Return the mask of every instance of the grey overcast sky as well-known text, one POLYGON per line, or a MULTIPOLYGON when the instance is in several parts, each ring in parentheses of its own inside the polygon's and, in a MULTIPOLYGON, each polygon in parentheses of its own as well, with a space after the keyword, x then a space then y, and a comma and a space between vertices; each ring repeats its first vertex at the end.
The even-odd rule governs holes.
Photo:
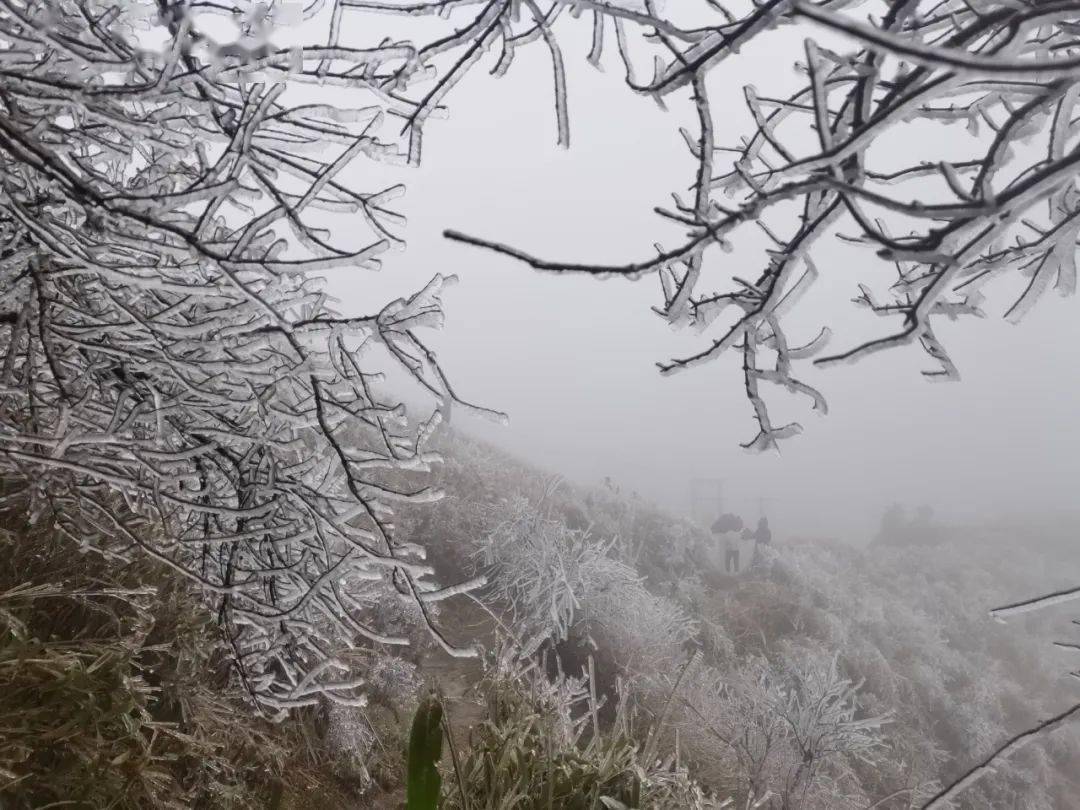
MULTIPOLYGON (((407 252, 389 255, 381 274, 335 274, 330 287, 345 312, 366 312, 391 297, 414 291, 437 272, 456 274, 461 282, 444 296, 449 318, 444 331, 430 340, 462 395, 510 413, 509 427, 459 417, 457 426, 574 480, 595 484, 607 476, 668 508, 687 509, 689 480, 698 475, 723 478, 729 506, 753 518, 763 496, 780 535, 831 536, 858 542, 872 534, 889 502, 928 503, 948 518, 1072 508, 1080 464, 1080 388, 1074 368, 1080 330, 1075 301, 1050 293, 1019 327, 997 319, 1009 300, 1002 296, 986 318, 938 326, 964 378, 960 383, 931 385, 918 374, 929 362, 916 346, 875 355, 854 365, 807 373, 828 397, 831 415, 820 419, 799 400, 779 412, 800 419, 806 432, 782 445, 781 454, 749 454, 738 446, 756 432, 736 356, 663 379, 653 364, 699 346, 708 336, 673 331, 649 309, 659 300, 657 279, 601 280, 538 274, 508 259, 445 241, 440 232, 449 227, 511 243, 550 258, 617 261, 649 255, 653 241, 670 234, 651 210, 690 184, 694 167, 677 132, 688 113, 685 96, 674 100, 668 113, 626 90, 616 61, 601 74, 584 63, 589 26, 584 23, 561 26, 570 82, 571 149, 556 148, 549 61, 542 47, 525 48, 506 78, 494 79, 478 68, 449 96, 450 118, 428 124, 423 168, 392 170, 409 188, 399 208, 409 216, 407 252)), ((861 275, 877 263, 872 254, 823 243, 814 255, 822 274, 791 339, 810 338, 826 322, 834 329, 834 346, 849 344, 885 324, 849 304, 861 275)), ((741 86, 750 81, 773 96, 792 84, 803 33, 787 30, 719 70, 719 140, 733 142, 746 127, 741 86)), ((752 276, 762 264, 761 244, 749 238, 727 257, 712 256, 709 273, 752 276)), ((888 148, 940 148, 915 126, 898 134, 888 148)))

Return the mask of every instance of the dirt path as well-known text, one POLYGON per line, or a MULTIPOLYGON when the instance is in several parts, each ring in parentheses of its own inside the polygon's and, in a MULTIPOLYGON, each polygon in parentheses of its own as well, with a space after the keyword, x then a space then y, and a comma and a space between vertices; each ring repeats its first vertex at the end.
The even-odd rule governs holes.
MULTIPOLYGON (((473 727, 483 721, 486 713, 483 699, 476 688, 485 674, 484 658, 454 658, 434 644, 430 644, 421 654, 418 662, 419 672, 425 683, 443 694, 445 712, 454 741, 460 752, 467 747, 473 727)), ((484 649, 490 648, 495 642, 495 620, 482 608, 468 600, 460 600, 451 609, 445 610, 438 620, 440 628, 452 643, 461 644, 472 643, 484 649)), ((400 810, 404 807, 405 795, 404 788, 370 797, 370 803, 364 807, 373 810, 400 810)), ((444 778, 452 778, 449 746, 444 746, 444 778)))
MULTIPOLYGON (((455 658, 433 644, 420 657, 419 670, 426 683, 440 691, 444 698, 446 715, 450 723, 452 735, 459 746, 467 743, 471 729, 484 718, 485 710, 484 703, 476 688, 484 676, 484 658, 455 658)), ((468 600, 462 600, 440 617, 440 626, 449 638, 458 644, 469 641, 482 649, 489 648, 495 641, 495 621, 483 608, 468 600)))

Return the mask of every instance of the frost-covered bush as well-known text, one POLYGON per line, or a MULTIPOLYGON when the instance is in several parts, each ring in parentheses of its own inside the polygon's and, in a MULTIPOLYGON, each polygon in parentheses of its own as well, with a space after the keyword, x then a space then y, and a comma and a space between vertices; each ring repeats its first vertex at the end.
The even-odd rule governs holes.
POLYGON ((622 692, 613 722, 601 725, 598 705, 585 678, 571 678, 561 674, 551 680, 538 669, 513 666, 496 669, 482 688, 488 700, 485 720, 472 729, 462 761, 460 783, 453 775, 443 781, 446 809, 515 810, 631 810, 638 807, 653 810, 716 810, 727 805, 708 796, 693 780, 674 754, 646 761, 635 725, 637 718, 628 693, 622 692))
MULTIPOLYGON (((276 726, 252 715, 239 690, 227 679, 212 617, 192 588, 145 559, 127 566, 113 566, 99 557, 80 555, 72 543, 45 530, 20 527, 0 531, 0 727, 0 804, 12 810, 30 810, 50 806, 136 810, 147 808, 267 808, 281 792, 308 791, 319 765, 304 755, 301 717, 276 726)), ((6 513, 0 519, 8 527, 19 525, 6 513)))
POLYGON ((421 693, 423 677, 417 665, 384 650, 374 649, 355 654, 361 660, 353 661, 353 668, 365 676, 364 691, 367 702, 363 707, 349 706, 329 701, 319 707, 321 736, 320 745, 333 759, 335 770, 361 792, 372 793, 384 785, 394 785, 403 778, 403 768, 398 753, 405 745, 407 728, 403 722, 415 709, 415 696, 421 693))
POLYGON ((564 641, 576 623, 581 620, 585 605, 602 608, 608 593, 618 594, 638 580, 634 569, 608 556, 612 544, 597 540, 588 531, 571 529, 559 520, 545 516, 542 510, 520 496, 506 506, 497 524, 481 544, 478 554, 491 585, 491 593, 511 609, 515 626, 523 632, 523 654, 533 653, 545 640, 564 641))
POLYGON ((593 643, 607 649, 621 670, 645 676, 670 669, 686 658, 685 646, 697 637, 699 624, 671 599, 650 592, 639 578, 588 594, 583 613, 589 638, 593 643))
POLYGON ((645 674, 656 672, 683 659, 682 646, 694 636, 697 626, 674 601, 652 593, 632 566, 613 557, 618 548, 614 540, 601 541, 588 530, 570 529, 560 520, 552 518, 522 498, 508 505, 479 551, 494 596, 510 608, 516 625, 524 631, 523 652, 534 652, 543 641, 562 642, 573 636, 603 650, 622 668, 645 674))
MULTIPOLYGON (((862 549, 822 542, 780 547, 767 565, 728 596, 712 600, 710 617, 731 632, 740 655, 765 654, 774 660, 782 640, 825 651, 838 651, 844 671, 863 683, 858 698, 869 714, 890 716, 884 739, 891 753, 872 768, 858 767, 861 782, 877 797, 904 790, 925 795, 937 783, 946 783, 1021 729, 1060 710, 1054 700, 1056 674, 1038 651, 1046 641, 1033 626, 1028 634, 992 622, 986 613, 1006 588, 1020 589, 1044 575, 1038 556, 1018 558, 1008 553, 1011 533, 996 540, 984 529, 950 530, 939 546, 896 549, 882 544, 862 549)), ((1068 808, 1075 788, 1076 757, 1047 758, 1035 745, 996 765, 994 775, 969 788, 957 806, 967 809, 1014 802, 1022 806, 1068 808), (1043 773, 1046 779, 1032 779, 1033 772, 1043 773)), ((1063 549, 1057 577, 1064 583, 1072 572, 1068 549, 1063 549)), ((1047 745, 1060 745, 1065 733, 1047 738, 1047 745)))
POLYGON ((867 717, 857 701, 857 686, 841 675, 836 659, 793 650, 777 664, 760 657, 749 658, 723 671, 710 667, 691 672, 680 694, 683 721, 680 730, 686 750, 713 780, 748 801, 772 808, 856 808, 868 802, 855 768, 857 762, 873 764, 883 755, 882 717, 867 717))

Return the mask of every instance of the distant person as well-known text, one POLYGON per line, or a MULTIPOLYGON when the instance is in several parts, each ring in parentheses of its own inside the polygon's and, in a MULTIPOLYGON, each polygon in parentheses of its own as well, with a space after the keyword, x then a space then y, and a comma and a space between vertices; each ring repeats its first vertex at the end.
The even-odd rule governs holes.
POLYGON ((756 530, 751 534, 754 541, 754 548, 751 566, 756 567, 761 565, 763 561, 761 547, 771 543, 772 535, 767 518, 763 516, 759 520, 756 530))
POLYGON ((722 538, 724 549, 724 567, 726 573, 738 573, 739 567, 740 533, 743 528, 743 521, 737 516, 730 513, 725 513, 716 520, 712 527, 712 532, 722 538))
POLYGON ((753 535, 754 539, 757 544, 767 545, 771 543, 772 535, 771 530, 769 526, 767 517, 764 516, 759 519, 757 527, 753 535))

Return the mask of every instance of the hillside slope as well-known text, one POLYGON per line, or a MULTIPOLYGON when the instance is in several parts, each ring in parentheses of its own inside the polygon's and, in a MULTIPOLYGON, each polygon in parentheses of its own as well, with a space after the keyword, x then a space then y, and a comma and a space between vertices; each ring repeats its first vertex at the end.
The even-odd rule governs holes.
MULTIPOLYGON (((190 591, 151 566, 119 568, 100 558, 75 556, 63 538, 11 522, 2 538, 8 565, 0 582, 1 663, 11 684, 0 703, 0 801, 15 808, 71 799, 93 809, 119 797, 118 807, 401 807, 405 731, 417 699, 430 687, 441 693, 458 753, 483 778, 483 751, 523 738, 522 723, 563 728, 561 757, 593 767, 619 750, 625 772, 648 771, 653 807, 708 806, 706 794, 783 810, 910 809, 1016 732, 1078 698, 1068 656, 1049 645, 1072 629, 1066 614, 1040 613, 1003 626, 988 619, 989 607, 1079 580, 1067 524, 940 528, 935 545, 870 544, 862 548, 776 537, 739 576, 724 574, 715 539, 701 528, 608 486, 575 487, 484 444, 447 433, 441 439, 445 461, 434 475, 447 496, 437 504, 398 512, 398 537, 422 540, 443 584, 487 576, 478 596, 439 603, 438 623, 451 642, 478 644, 480 658, 449 658, 392 603, 368 606, 416 643, 406 648, 361 645, 347 654, 366 677, 369 702, 363 710, 330 705, 297 712, 276 726, 253 716, 224 665, 211 611, 190 591), (122 597, 58 595, 57 591, 122 591, 122 597), (33 669, 24 664, 32 655, 48 663, 33 669)), ((959 807, 1068 810, 1080 792, 1080 729, 1062 729, 1023 751, 965 795, 959 807)), ((446 760, 447 801, 457 801, 455 772, 446 760)), ((542 769, 514 776, 523 780, 546 778, 542 769)))
MULTIPOLYGON (((447 445, 448 462, 439 474, 448 497, 416 519, 411 528, 423 534, 448 579, 476 574, 494 534, 529 510, 605 548, 605 556, 632 569, 644 588, 599 593, 605 583, 567 582, 579 604, 562 637, 551 635, 568 668, 594 658, 598 680, 609 688, 621 677, 642 693, 666 694, 672 676, 695 648, 702 651, 701 665, 682 688, 717 710, 712 715, 679 699, 676 711, 684 753, 699 757, 699 771, 713 786, 738 793, 748 790, 747 766, 703 727, 733 722, 723 703, 736 696, 704 688, 710 678, 739 680, 752 660, 774 674, 835 663, 842 677, 859 686, 857 718, 884 718, 873 757, 852 757, 843 799, 805 794, 795 806, 858 807, 894 793, 906 795, 882 807, 912 807, 937 784, 949 781, 1014 733, 1076 701, 1079 683, 1068 675, 1070 660, 1050 644, 1075 629, 1064 613, 1037 613, 1004 626, 990 619, 988 610, 1002 603, 1080 581, 1080 568, 1070 550, 1065 523, 938 527, 935 545, 899 546, 873 543, 861 548, 825 542, 792 543, 779 536, 751 570, 736 578, 722 573, 714 541, 698 527, 606 486, 590 488, 570 486, 490 447, 455 436, 447 445)), ((966 797, 964 807, 1071 808, 1080 790, 1080 729, 1060 731, 1005 764, 966 797)), ((523 621, 522 605, 507 606, 504 599, 491 605, 523 621)))

